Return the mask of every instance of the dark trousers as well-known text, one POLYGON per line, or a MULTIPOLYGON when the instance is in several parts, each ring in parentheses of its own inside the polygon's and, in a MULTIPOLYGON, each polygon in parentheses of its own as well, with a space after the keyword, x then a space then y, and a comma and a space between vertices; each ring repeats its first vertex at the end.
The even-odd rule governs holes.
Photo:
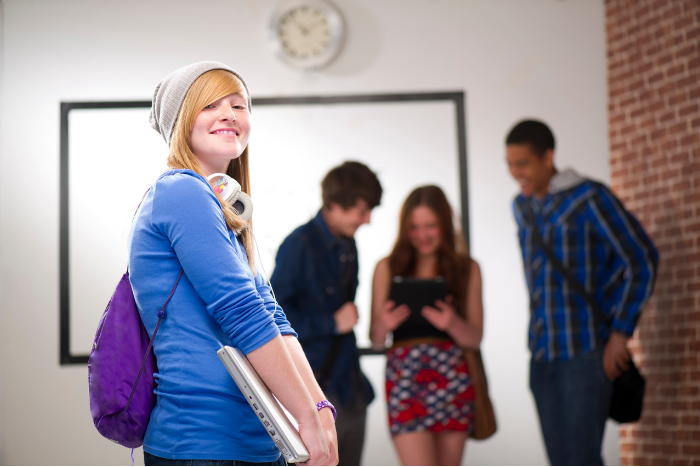
POLYGON ((366 418, 366 405, 360 401, 343 406, 340 402, 333 394, 326 394, 329 401, 333 404, 337 411, 336 429, 338 440, 339 461, 338 466, 359 466, 361 458, 364 441, 366 418))
POLYGON ((533 359, 530 368, 530 386, 535 399, 543 435, 551 465, 603 465, 601 450, 604 431, 610 408, 613 386, 603 370, 602 351, 598 350, 587 354, 577 356, 570 360, 558 360, 550 362, 538 362, 533 359))
POLYGON ((260 463, 231 460, 213 460, 191 459, 169 459, 156 456, 144 451, 144 464, 147 466, 286 466, 287 464, 283 456, 280 456, 277 461, 260 463))

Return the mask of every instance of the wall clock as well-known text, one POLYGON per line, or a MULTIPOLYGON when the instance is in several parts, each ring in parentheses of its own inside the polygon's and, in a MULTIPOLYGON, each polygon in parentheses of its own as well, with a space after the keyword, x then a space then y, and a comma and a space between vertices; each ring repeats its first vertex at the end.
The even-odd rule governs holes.
POLYGON ((345 25, 339 10, 327 0, 288 0, 283 2, 277 7, 272 16, 269 28, 270 40, 274 51, 284 62, 293 67, 306 70, 313 69, 319 69, 329 64, 336 58, 342 47, 345 37, 345 25))

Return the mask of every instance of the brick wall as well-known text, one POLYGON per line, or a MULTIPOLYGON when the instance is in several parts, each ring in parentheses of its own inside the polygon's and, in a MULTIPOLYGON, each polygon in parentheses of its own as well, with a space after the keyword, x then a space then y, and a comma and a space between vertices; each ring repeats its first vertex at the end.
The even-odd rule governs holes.
POLYGON ((641 221, 653 238, 661 254, 660 268, 654 296, 642 315, 635 338, 630 344, 636 359, 647 378, 647 392, 642 420, 635 424, 623 425, 620 430, 621 458, 622 465, 700 465, 700 15, 700 0, 606 0, 610 132, 612 188, 641 221))

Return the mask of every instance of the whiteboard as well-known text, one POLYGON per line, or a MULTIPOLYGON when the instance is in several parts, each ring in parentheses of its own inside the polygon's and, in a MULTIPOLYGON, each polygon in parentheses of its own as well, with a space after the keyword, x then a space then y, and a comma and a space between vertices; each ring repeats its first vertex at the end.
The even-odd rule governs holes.
MULTIPOLYGON (((254 99, 252 110, 252 131, 249 143, 252 197, 254 204, 253 227, 259 255, 256 262, 266 277, 273 273, 277 248, 289 233, 315 216, 321 206, 320 182, 329 170, 347 160, 362 162, 376 172, 384 190, 380 206, 373 210, 371 223, 360 228, 356 235, 359 257, 359 284, 356 299, 361 318, 355 330, 359 346, 368 346, 371 282, 374 267, 379 260, 389 254, 397 235, 400 206, 411 191, 421 185, 436 184, 444 190, 455 211, 457 223, 466 215, 466 168, 463 114, 464 94, 447 93, 254 99)), ((100 317, 127 263, 127 243, 132 217, 141 197, 166 166, 167 147, 162 138, 148 126, 149 101, 125 103, 62 103, 61 225, 61 363, 86 363, 100 317)))

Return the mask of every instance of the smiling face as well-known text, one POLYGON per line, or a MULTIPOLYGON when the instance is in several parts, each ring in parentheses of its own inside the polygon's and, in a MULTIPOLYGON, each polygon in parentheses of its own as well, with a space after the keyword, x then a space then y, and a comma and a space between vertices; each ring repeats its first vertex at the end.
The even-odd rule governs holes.
POLYGON ((535 196, 541 198, 547 195, 550 179, 555 172, 553 164, 553 150, 548 148, 542 156, 539 156, 534 152, 529 144, 510 144, 506 146, 506 159, 509 170, 514 179, 519 183, 522 195, 526 197, 535 196))
POLYGON ((251 128, 251 122, 247 96, 242 93, 232 93, 213 102, 200 111, 195 118, 190 138, 192 150, 197 158, 206 176, 219 172, 225 172, 231 160, 239 157, 247 146, 251 128))
POLYGON ((437 215, 432 209, 424 205, 418 205, 409 215, 408 233, 409 241, 416 251, 421 256, 428 256, 436 253, 441 243, 441 236, 440 223, 437 215))

